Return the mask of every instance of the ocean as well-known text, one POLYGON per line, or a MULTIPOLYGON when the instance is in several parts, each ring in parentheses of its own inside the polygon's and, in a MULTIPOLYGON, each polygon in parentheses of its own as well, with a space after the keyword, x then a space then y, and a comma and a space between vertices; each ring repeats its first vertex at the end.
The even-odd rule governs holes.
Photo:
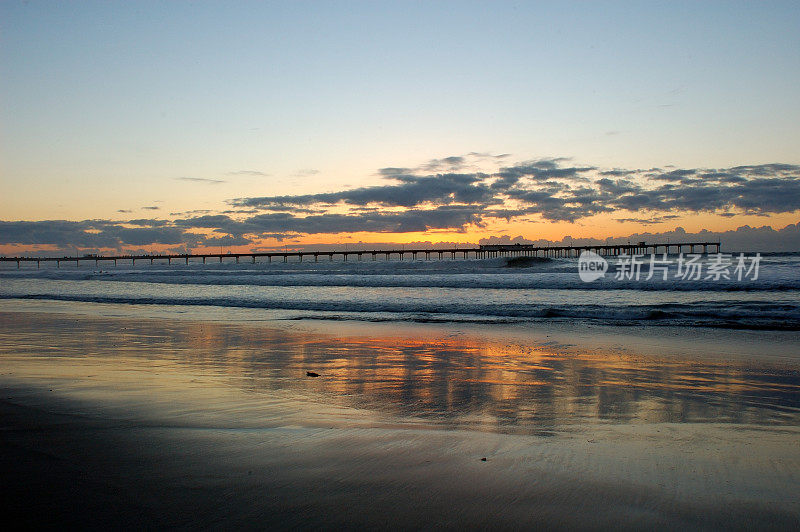
POLYGON ((712 327, 737 329, 800 330, 800 253, 762 253, 757 260, 754 254, 743 255, 745 270, 735 271, 739 255, 734 253, 730 266, 714 269, 715 255, 704 256, 695 263, 700 269, 691 271, 673 255, 650 272, 650 256, 644 256, 638 269, 622 263, 620 257, 608 257, 609 269, 604 277, 585 283, 578 274, 578 258, 507 258, 454 260, 322 261, 234 263, 232 258, 220 263, 166 264, 165 260, 114 265, 85 260, 78 266, 63 262, 60 268, 44 262, 41 269, 4 263, 0 269, 0 300, 50 300, 131 305, 155 305, 181 313, 208 313, 210 308, 258 309, 274 320, 333 320, 476 323, 570 322, 603 325, 712 327))

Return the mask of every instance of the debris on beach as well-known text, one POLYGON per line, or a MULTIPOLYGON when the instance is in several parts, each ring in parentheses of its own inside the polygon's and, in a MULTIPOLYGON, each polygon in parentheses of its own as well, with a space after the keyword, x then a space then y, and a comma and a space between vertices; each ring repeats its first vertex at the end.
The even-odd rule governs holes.
POLYGON ((317 373, 312 371, 307 371, 306 374, 309 377, 318 377, 321 375, 317 373))

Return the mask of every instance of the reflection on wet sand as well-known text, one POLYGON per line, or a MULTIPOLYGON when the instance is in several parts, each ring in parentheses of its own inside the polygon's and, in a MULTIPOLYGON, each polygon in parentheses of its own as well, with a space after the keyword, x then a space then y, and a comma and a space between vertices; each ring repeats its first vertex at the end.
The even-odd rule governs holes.
POLYGON ((437 426, 542 435, 577 424, 606 422, 620 423, 694 422, 787 425, 800 425, 800 368, 769 362, 656 356, 617 351, 562 350, 519 343, 505 343, 488 337, 439 334, 379 336, 340 335, 208 322, 125 320, 11 313, 0 314, 3 332, 0 336, 0 357, 65 357, 91 359, 124 368, 127 363, 150 363, 153 371, 177 369, 186 374, 212 375, 249 394, 285 391, 330 403, 434 422, 437 426), (308 369, 321 374, 321 378, 305 378, 308 369), (46 337, 39 333, 45 325, 50 332, 46 337))
MULTIPOLYGON (((800 391, 797 359, 790 337, 786 356, 704 356, 680 343, 662 342, 674 354, 619 342, 624 349, 557 345, 535 335, 504 330, 333 325, 334 330, 293 323, 245 324, 164 319, 47 313, 0 312, 0 467, 8 494, 0 500, 2 513, 25 520, 31 528, 195 528, 223 522, 229 528, 393 528, 717 529, 768 528, 796 530, 800 523, 798 433, 800 391)), ((598 332, 588 330, 581 345, 607 345, 598 332)), ((755 346, 783 347, 760 338, 755 346)))

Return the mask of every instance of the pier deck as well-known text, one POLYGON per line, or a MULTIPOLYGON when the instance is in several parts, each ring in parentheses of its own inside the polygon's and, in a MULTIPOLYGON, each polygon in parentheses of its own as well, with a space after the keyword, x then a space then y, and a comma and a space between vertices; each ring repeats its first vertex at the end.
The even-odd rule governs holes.
POLYGON ((463 258, 485 259, 505 256, 552 257, 578 257, 583 251, 592 251, 603 256, 609 256, 688 252, 719 253, 722 245, 718 242, 640 243, 632 244, 553 246, 513 245, 486 245, 477 247, 440 249, 422 248, 369 250, 284 251, 237 253, 221 253, 114 255, 89 255, 70 257, 35 257, 31 256, 9 257, 0 257, 0 263, 16 263, 18 269, 24 263, 40 265, 55 262, 58 268, 63 263, 79 263, 94 261, 96 265, 111 262, 116 266, 119 261, 135 265, 137 261, 162 262, 182 261, 186 263, 214 260, 219 262, 232 261, 239 263, 241 259, 248 259, 253 263, 265 257, 269 263, 276 259, 287 262, 291 259, 298 261, 309 260, 318 261, 322 258, 331 261, 338 255, 344 262, 349 259, 374 261, 380 258, 387 260, 423 259, 430 260, 432 256, 437 260, 463 258))

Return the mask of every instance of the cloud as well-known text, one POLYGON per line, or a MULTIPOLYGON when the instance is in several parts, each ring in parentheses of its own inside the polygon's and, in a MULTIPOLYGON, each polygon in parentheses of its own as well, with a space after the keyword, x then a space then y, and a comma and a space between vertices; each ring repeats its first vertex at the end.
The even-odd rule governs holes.
POLYGON ((679 218, 679 215, 666 215, 662 216, 658 216, 650 218, 616 218, 615 220, 619 222, 630 222, 637 223, 645 225, 650 225, 661 224, 671 220, 679 218))
POLYGON ((466 158, 462 156, 452 156, 439 159, 432 159, 418 168, 421 170, 430 172, 443 171, 441 170, 453 171, 461 169, 467 162, 466 158))
POLYGON ((586 179, 579 174, 581 174, 595 169, 595 167, 562 167, 561 163, 567 159, 559 158, 541 159, 502 168, 497 174, 500 178, 511 179, 515 182, 524 178, 528 178, 537 181, 544 181, 556 178, 584 181, 586 179))
POLYGON ((211 215, 177 220, 173 222, 176 226, 190 229, 212 229, 226 234, 238 236, 248 234, 258 236, 265 234, 283 234, 288 233, 313 234, 360 232, 393 233, 421 232, 436 229, 461 229, 467 225, 480 222, 479 208, 467 206, 441 206, 436 208, 426 209, 410 209, 398 212, 375 211, 352 214, 324 213, 301 216, 286 212, 260 214, 240 220, 236 220, 225 215, 211 215))
POLYGON ((213 179, 204 178, 190 177, 176 177, 175 180, 201 183, 212 184, 218 184, 226 182, 225 180, 213 179))
POLYGON ((129 220, 124 222, 125 224, 130 225, 152 227, 162 227, 170 225, 172 223, 166 220, 154 219, 135 219, 133 220, 129 220))
POLYGON ((474 157, 480 159, 497 159, 497 160, 506 158, 511 156, 511 154, 507 153, 500 154, 494 155, 490 153, 486 152, 469 152, 468 156, 474 157))
POLYGON ((436 159, 431 159, 424 163, 413 168, 395 167, 380 168, 377 174, 387 178, 400 178, 404 176, 409 177, 414 176, 419 177, 420 174, 462 172, 467 168, 477 168, 481 162, 489 161, 492 162, 497 162, 510 156, 510 154, 500 154, 496 155, 486 152, 470 152, 464 155, 450 156, 436 159))
MULTIPOLYGON (((309 219, 298 219, 286 214, 260 215, 244 221, 237 221, 224 216, 209 216, 186 220, 181 227, 162 220, 131 220, 123 224, 106 220, 67 221, 63 220, 0 222, 0 244, 37 245, 54 245, 63 250, 112 248, 117 249, 155 245, 180 246, 180 250, 203 246, 244 246, 257 244, 258 239, 273 238, 279 241, 306 233, 370 231, 388 233, 426 230, 433 232, 455 225, 474 222, 477 214, 474 210, 451 207, 440 207, 433 212, 417 211, 401 213, 372 213, 366 218, 344 215, 320 215, 309 219), (189 231, 194 227, 228 229, 228 233, 206 236, 189 231), (142 227, 125 227, 137 223, 142 227), (286 227, 291 227, 294 232, 287 232, 286 227), (270 233, 270 228, 279 230, 270 233)), ((564 237, 561 241, 531 240, 519 236, 514 238, 504 235, 480 239, 479 244, 518 243, 531 243, 544 246, 568 243, 578 245, 640 241, 656 242, 697 240, 702 241, 722 241, 725 252, 795 250, 800 248, 800 222, 777 230, 767 225, 760 227, 742 226, 736 229, 722 232, 700 231, 696 233, 688 233, 679 227, 672 231, 654 233, 646 232, 610 239, 564 237)), ((395 245, 388 241, 383 247, 395 245)), ((640 223, 649 221, 636 219, 640 223)), ((370 244, 372 248, 381 246, 370 244)))
POLYGON ((123 224, 104 220, 69 221, 63 220, 50 220, 30 222, 25 221, 13 222, 0 222, 0 244, 45 245, 55 245, 60 247, 97 248, 109 248, 120 249, 126 246, 138 246, 154 244, 162 244, 171 245, 185 243, 195 243, 195 238, 179 228, 165 225, 160 221, 154 220, 147 222, 139 220, 139 225, 147 225, 147 227, 127 227, 123 224))
POLYGON ((320 173, 319 170, 315 169, 301 169, 296 171, 293 175, 293 177, 310 177, 308 176, 316 175, 320 173))
POLYGON ((680 181, 684 179, 689 176, 696 174, 697 170, 693 169, 679 169, 671 171, 662 173, 657 171, 650 174, 651 178, 655 180, 672 181, 680 181))
POLYGON ((236 209, 235 212, 242 213, 257 213, 264 210, 270 211, 287 212, 311 214, 324 212, 318 209, 312 209, 287 205, 266 205, 259 208, 245 209, 236 209))
POLYGON ((623 216, 624 219, 656 220, 673 213, 718 212, 727 217, 732 212, 756 215, 795 212, 800 206, 800 166, 779 163, 718 168, 698 168, 602 169, 593 165, 572 165, 566 158, 544 158, 498 167, 495 171, 451 172, 433 173, 429 170, 450 166, 462 167, 467 156, 431 160, 417 168, 388 167, 378 170, 379 175, 393 183, 327 193, 239 198, 229 201, 235 207, 290 212, 294 209, 339 210, 343 207, 353 211, 370 207, 417 209, 450 205, 480 207, 480 220, 492 217, 492 213, 502 211, 502 218, 538 214, 543 220, 572 222, 601 213, 621 211, 633 213, 643 212, 647 215, 623 216))
POLYGON ((628 176, 637 172, 635 170, 615 169, 602 171, 598 173, 603 176, 610 176, 621 177, 628 176))
POLYGON ((212 212, 211 210, 207 209, 196 209, 187 211, 179 212, 170 212, 169 215, 172 216, 181 216, 201 214, 206 214, 212 212))
MULTIPOLYGON (((744 214, 760 216, 796 212, 800 207, 800 166, 778 163, 717 168, 676 168, 669 166, 648 169, 604 168, 589 164, 574 164, 566 158, 541 158, 510 164, 506 157, 476 154, 433 159, 415 168, 388 167, 378 170, 382 182, 373 186, 324 193, 236 198, 229 201, 231 208, 225 212, 191 211, 171 214, 181 218, 169 220, 136 219, 125 222, 97 221, 3 222, 1 243, 72 245, 82 247, 117 247, 150 243, 202 245, 224 239, 237 245, 255 244, 265 238, 286 238, 304 235, 365 232, 392 233, 458 231, 484 227, 492 221, 577 222, 600 213, 613 213, 617 221, 647 225, 660 224, 690 213, 711 213, 725 218, 744 214), (472 162, 481 158, 480 171, 472 162)), ((141 208, 159 210, 155 205, 141 208)))
POLYGON ((225 175, 238 176, 257 176, 266 177, 271 176, 271 174, 259 171, 253 170, 240 170, 236 171, 229 172, 225 175))
POLYGON ((444 206, 433 209, 411 209, 400 212, 375 212, 359 214, 327 214, 298 217, 284 213, 258 215, 248 219, 246 223, 264 232, 293 232, 305 234, 360 232, 391 233, 423 232, 434 229, 445 229, 462 228, 469 224, 476 223, 480 220, 479 212, 473 207, 457 207, 444 206))
POLYGON ((397 172, 391 176, 395 179, 400 180, 399 184, 357 188, 340 192, 289 196, 276 196, 235 199, 230 204, 239 207, 259 207, 264 208, 280 206, 302 206, 344 203, 350 205, 362 206, 376 204, 393 207, 413 207, 425 204, 438 204, 492 202, 492 194, 487 185, 476 183, 487 176, 480 174, 440 174, 433 176, 419 176, 397 172))
POLYGON ((795 251, 800 248, 800 223, 787 225, 779 230, 769 226, 753 227, 746 225, 731 230, 716 232, 703 229, 695 233, 688 233, 681 226, 671 231, 657 232, 642 232, 610 239, 588 238, 574 238, 566 236, 561 241, 552 241, 544 239, 532 240, 519 236, 512 239, 506 235, 485 237, 479 240, 479 244, 502 244, 515 243, 548 246, 569 244, 576 245, 621 244, 641 241, 662 243, 671 242, 703 241, 722 242, 722 253, 781 251, 795 251))
POLYGON ((158 210, 161 208, 158 206, 143 206, 145 207, 141 207, 141 209, 150 210, 158 210))

